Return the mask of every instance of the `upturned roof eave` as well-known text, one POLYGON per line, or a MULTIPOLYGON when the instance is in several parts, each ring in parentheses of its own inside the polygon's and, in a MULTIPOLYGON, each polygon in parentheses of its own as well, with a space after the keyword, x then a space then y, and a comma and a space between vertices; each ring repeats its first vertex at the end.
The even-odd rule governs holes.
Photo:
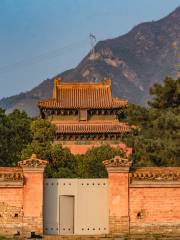
POLYGON ((108 105, 100 105, 100 104, 95 106, 91 105, 74 105, 64 105, 57 101, 53 102, 51 101, 53 100, 46 100, 38 102, 38 107, 41 109, 72 109, 116 109, 124 107, 127 107, 129 101, 121 99, 123 100, 118 100, 121 101, 118 105, 118 103, 113 103, 113 102, 108 105))

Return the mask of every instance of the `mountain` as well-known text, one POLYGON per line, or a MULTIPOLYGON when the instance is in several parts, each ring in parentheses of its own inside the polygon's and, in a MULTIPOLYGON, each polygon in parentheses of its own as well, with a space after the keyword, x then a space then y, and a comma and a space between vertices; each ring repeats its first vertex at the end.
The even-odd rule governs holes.
MULTIPOLYGON (((156 82, 162 82, 165 76, 168 75, 176 76, 176 70, 174 66, 178 61, 178 52, 180 48, 180 7, 164 18, 157 21, 142 23, 134 27, 131 31, 124 35, 116 38, 98 42, 93 51, 88 54, 80 63, 76 68, 68 70, 56 76, 63 76, 65 81, 99 81, 109 77, 112 79, 112 87, 113 95, 118 97, 125 98, 134 103, 145 105, 149 97, 149 87, 156 82)), ((9 112, 16 108, 23 109, 32 116, 38 115, 38 111, 36 104, 39 99, 50 97, 52 93, 53 78, 44 81, 38 86, 29 91, 12 97, 4 98, 0 100, 0 107, 5 108, 9 112)))

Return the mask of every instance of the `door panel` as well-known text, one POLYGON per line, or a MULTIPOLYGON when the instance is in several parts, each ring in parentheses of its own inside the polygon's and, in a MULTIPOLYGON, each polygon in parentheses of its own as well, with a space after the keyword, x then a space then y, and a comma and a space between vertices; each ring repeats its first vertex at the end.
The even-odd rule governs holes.
POLYGON ((60 209, 59 207, 60 215, 59 213, 60 219, 60 234, 64 235, 65 234, 73 234, 74 232, 74 196, 70 196, 62 195, 64 196, 60 196, 60 209))

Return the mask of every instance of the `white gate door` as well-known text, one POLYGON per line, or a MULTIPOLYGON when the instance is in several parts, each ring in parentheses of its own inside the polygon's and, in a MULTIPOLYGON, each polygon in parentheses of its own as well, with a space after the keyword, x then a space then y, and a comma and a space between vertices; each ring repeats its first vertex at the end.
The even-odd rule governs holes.
POLYGON ((74 196, 70 196, 62 195, 59 198, 59 205, 60 203, 59 212, 60 210, 59 215, 60 219, 59 220, 60 225, 59 227, 61 236, 62 235, 69 234, 73 234, 74 232, 74 196))
POLYGON ((108 188, 108 179, 56 179, 54 178, 48 179, 46 177, 44 185, 44 212, 43 216, 44 224, 44 234, 51 235, 70 235, 74 234, 81 235, 94 235, 107 234, 109 231, 109 227, 108 188))

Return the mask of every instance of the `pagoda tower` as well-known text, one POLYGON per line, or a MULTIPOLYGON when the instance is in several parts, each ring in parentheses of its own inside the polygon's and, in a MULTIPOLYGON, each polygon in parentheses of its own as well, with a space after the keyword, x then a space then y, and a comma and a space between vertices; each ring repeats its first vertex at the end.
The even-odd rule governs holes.
POLYGON ((118 112, 127 107, 128 101, 126 100, 112 97, 111 88, 111 80, 107 79, 101 82, 96 83, 92 82, 88 83, 68 83, 62 82, 62 78, 54 79, 53 97, 49 99, 39 101, 38 106, 40 110, 41 118, 50 120, 56 127, 56 141, 61 142, 62 144, 82 142, 112 142, 122 140, 122 135, 130 131, 130 127, 125 123, 118 120, 118 112))

